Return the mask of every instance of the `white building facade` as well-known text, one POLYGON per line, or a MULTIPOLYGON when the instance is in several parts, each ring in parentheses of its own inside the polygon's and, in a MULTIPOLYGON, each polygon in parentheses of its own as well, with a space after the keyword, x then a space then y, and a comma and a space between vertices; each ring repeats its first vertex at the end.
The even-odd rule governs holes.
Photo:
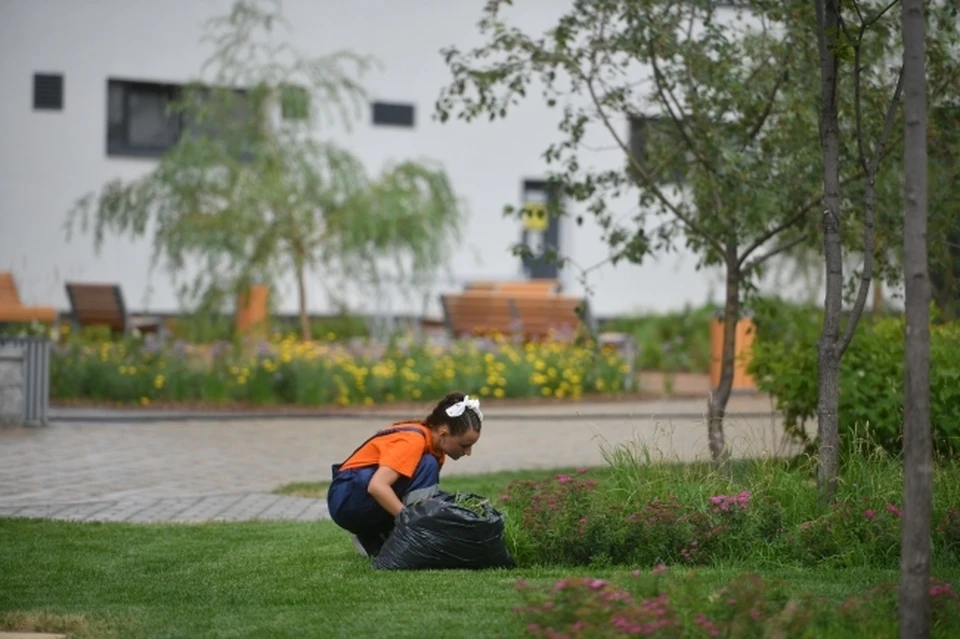
MULTIPOLYGON (((172 283, 164 271, 150 272, 150 242, 108 237, 101 255, 96 255, 90 235, 67 239, 62 225, 74 201, 114 178, 132 178, 150 170, 156 160, 118 147, 110 137, 110 119, 119 117, 109 101, 109 83, 142 83, 143 87, 182 84, 195 78, 211 50, 200 43, 202 21, 229 10, 229 0, 0 0, 0 80, 6 88, 0 100, 0 270, 13 270, 25 303, 51 305, 67 311, 66 281, 110 282, 120 284, 130 309, 173 313, 179 308, 172 283)), ((354 293, 359 312, 440 313, 436 295, 477 279, 516 279, 524 277, 520 261, 509 249, 522 236, 521 222, 501 215, 505 204, 520 205, 523 190, 546 178, 548 168, 541 154, 556 137, 559 113, 530 97, 504 121, 442 124, 433 118, 435 100, 451 78, 439 51, 450 44, 465 49, 481 43, 477 27, 484 0, 284 0, 284 14, 293 27, 287 38, 295 47, 314 56, 345 49, 379 58, 383 67, 364 78, 372 103, 368 114, 351 132, 336 130, 330 136, 361 158, 374 174, 389 160, 428 158, 441 162, 466 205, 470 219, 452 265, 453 277, 439 280, 425 310, 417 302, 354 293)), ((717 271, 696 271, 696 258, 682 250, 638 265, 608 264, 592 270, 588 278, 593 312, 600 317, 647 311, 667 311, 722 298, 722 278, 717 271)), ((609 251, 589 216, 582 227, 563 217, 557 229, 559 251, 584 268, 604 262, 609 251)), ((568 4, 559 0, 520 0, 513 14, 518 24, 538 31, 549 27, 568 4)), ((309 285, 309 311, 315 313, 330 312, 319 281, 309 285)), ((562 269, 559 275, 568 293, 584 293, 577 269, 562 269)), ((297 309, 293 285, 282 287, 279 309, 286 313, 297 309)), ((613 150, 596 155, 595 164, 623 163, 622 154, 613 150)))

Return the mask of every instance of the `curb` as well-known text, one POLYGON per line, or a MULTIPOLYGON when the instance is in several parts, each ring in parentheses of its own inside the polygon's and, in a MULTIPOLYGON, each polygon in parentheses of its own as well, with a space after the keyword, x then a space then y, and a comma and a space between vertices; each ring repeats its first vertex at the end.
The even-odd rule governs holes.
MULTIPOLYGON (((320 412, 314 413, 292 412, 162 412, 148 413, 141 411, 104 411, 87 413, 59 411, 50 415, 50 423, 146 423, 192 421, 208 422, 274 420, 323 420, 338 419, 354 421, 376 419, 386 421, 400 421, 410 419, 410 413, 362 413, 320 412)), ((559 414, 499 413, 489 415, 493 419, 516 421, 605 421, 630 419, 689 420, 705 420, 704 412, 678 413, 672 412, 650 413, 617 412, 591 413, 571 412, 559 414)), ((783 415, 776 411, 729 412, 726 418, 762 418, 783 415)))

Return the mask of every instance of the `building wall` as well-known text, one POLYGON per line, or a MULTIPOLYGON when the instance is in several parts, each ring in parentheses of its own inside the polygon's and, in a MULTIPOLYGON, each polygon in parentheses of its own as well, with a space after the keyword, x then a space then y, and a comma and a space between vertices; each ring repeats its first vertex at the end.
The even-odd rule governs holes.
MULTIPOLYGON (((0 269, 13 269, 26 302, 69 308, 62 283, 71 280, 118 282, 131 308, 173 312, 178 304, 167 273, 150 271, 150 243, 117 237, 108 238, 101 255, 95 255, 90 235, 66 239, 62 226, 73 201, 113 178, 131 178, 150 170, 153 160, 109 157, 106 152, 106 84, 108 78, 179 83, 195 78, 209 51, 199 43, 202 20, 230 8, 229 0, 29 0, 0 0, 0 81, 5 89, 0 105, 0 269), (44 72, 64 73, 63 111, 32 110, 32 74, 44 72)), ((438 314, 435 293, 459 287, 469 279, 520 277, 520 262, 508 249, 521 236, 520 222, 501 216, 504 204, 519 204, 523 180, 543 179, 547 168, 540 154, 555 138, 558 113, 529 98, 504 121, 440 124, 432 120, 433 104, 450 76, 438 50, 453 43, 463 49, 481 43, 476 26, 484 0, 284 0, 285 14, 294 27, 288 39, 303 51, 319 55, 343 48, 378 57, 384 68, 368 76, 366 83, 372 99, 416 105, 416 126, 412 129, 373 126, 367 111, 352 132, 333 130, 329 135, 358 155, 373 173, 390 160, 425 157, 441 161, 467 205, 470 222, 452 263, 452 274, 439 280, 426 312, 438 314)), ((609 315, 642 310, 672 310, 722 297, 722 280, 716 272, 695 271, 695 257, 683 251, 635 265, 593 267, 586 280, 596 314, 609 315)), ((588 219, 580 229, 568 218, 561 225, 561 251, 585 269, 604 262, 608 252, 597 227, 588 219)), ((513 11, 518 25, 544 29, 566 6, 557 0, 525 0, 513 11)), ((350 297, 365 311, 421 311, 419 302, 357 289, 350 297)), ((320 274, 313 274, 309 285, 311 312, 328 311, 320 274)), ((599 150, 587 160, 600 167, 623 162, 621 153, 599 150)), ((584 292, 577 269, 564 269, 562 277, 569 291, 584 292)), ((292 283, 286 283, 280 309, 291 312, 297 307, 292 283)), ((611 145, 598 132, 594 134, 597 147, 611 145)), ((617 203, 627 213, 630 203, 617 203)))

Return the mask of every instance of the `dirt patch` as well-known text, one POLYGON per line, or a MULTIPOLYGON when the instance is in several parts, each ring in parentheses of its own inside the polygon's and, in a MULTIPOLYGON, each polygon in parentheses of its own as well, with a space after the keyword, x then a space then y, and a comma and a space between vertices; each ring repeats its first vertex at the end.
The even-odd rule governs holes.
POLYGON ((0 639, 48 639, 64 637, 71 639, 118 639, 136 636, 128 623, 113 620, 91 619, 80 613, 57 614, 44 611, 13 611, 11 612, 0 612, 0 639))

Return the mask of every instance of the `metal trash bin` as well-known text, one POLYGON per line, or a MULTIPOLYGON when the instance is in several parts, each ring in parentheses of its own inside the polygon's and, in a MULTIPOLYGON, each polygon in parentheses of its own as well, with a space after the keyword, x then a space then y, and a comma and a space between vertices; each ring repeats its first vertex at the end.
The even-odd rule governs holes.
POLYGON ((48 416, 50 385, 50 353, 51 343, 49 338, 0 336, 0 423, 14 425, 42 426, 48 424, 48 416))

